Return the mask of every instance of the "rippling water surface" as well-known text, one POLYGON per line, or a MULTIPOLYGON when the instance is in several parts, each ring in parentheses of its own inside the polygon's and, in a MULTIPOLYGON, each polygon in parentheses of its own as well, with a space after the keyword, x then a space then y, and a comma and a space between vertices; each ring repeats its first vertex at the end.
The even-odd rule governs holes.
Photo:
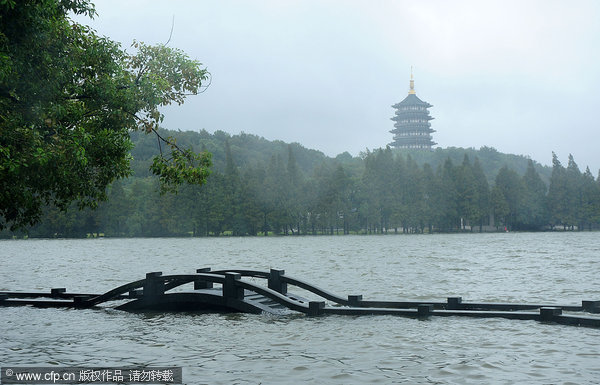
MULTIPOLYGON (((424 321, 388 316, 349 317, 337 316, 317 317, 232 314, 166 313, 133 314, 109 309, 82 310, 0 307, 0 364, 27 366, 94 366, 159 365, 184 367, 184 383, 267 384, 308 382, 319 383, 492 384, 596 384, 600 382, 600 330, 516 320, 433 317, 424 321)), ((467 301, 535 302, 577 304, 583 299, 600 300, 600 234, 594 233, 493 234, 248 238, 45 240, 0 241, 0 291, 45 291, 52 287, 65 287, 72 292, 103 292, 130 281, 143 278, 146 272, 193 273, 199 267, 260 269, 281 268, 287 273, 342 295, 362 294, 365 299, 444 301, 447 296, 461 296, 467 301)))

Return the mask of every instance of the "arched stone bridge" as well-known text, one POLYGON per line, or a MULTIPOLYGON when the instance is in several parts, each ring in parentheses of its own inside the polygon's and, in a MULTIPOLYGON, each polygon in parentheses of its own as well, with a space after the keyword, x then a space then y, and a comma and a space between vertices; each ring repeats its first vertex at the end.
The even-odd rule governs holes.
POLYGON ((461 297, 449 297, 443 302, 395 301, 383 301, 363 300, 362 295, 339 296, 302 280, 285 275, 284 270, 257 271, 253 270, 223 270, 213 271, 209 268, 197 269, 196 274, 164 275, 160 272, 147 273, 145 278, 118 287, 103 294, 87 294, 67 293, 65 288, 55 288, 46 293, 0 292, 0 306, 19 306, 91 308, 110 303, 116 309, 130 311, 206 311, 287 314, 293 312, 314 316, 333 314, 340 315, 391 315, 418 318, 425 318, 433 316, 460 316, 484 318, 496 317, 595 327, 600 327, 600 317, 591 315, 600 313, 600 301, 582 301, 581 305, 516 304, 506 303, 464 303, 461 297), (318 300, 309 300, 288 291, 288 287, 301 288, 318 300))

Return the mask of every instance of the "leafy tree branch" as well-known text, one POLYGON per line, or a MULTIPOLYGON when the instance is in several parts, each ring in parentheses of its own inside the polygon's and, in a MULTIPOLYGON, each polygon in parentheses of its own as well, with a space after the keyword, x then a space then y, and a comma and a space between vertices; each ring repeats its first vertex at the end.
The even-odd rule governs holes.
MULTIPOLYGON (((129 135, 133 130, 155 134, 164 117, 158 108, 174 103, 182 104, 187 96, 201 93, 210 82, 210 74, 198 61, 190 59, 183 51, 161 45, 152 46, 139 42, 134 42, 129 53, 111 39, 99 36, 88 26, 78 24, 69 19, 68 13, 96 16, 95 9, 89 0, 24 0, 18 1, 0 1, 0 229, 9 227, 13 229, 38 222, 43 205, 52 205, 62 209, 74 202, 80 207, 93 207, 106 198, 106 188, 113 180, 130 176, 130 152, 132 145, 129 135)), ((177 145, 174 140, 159 137, 169 148, 171 154, 158 156, 151 169, 164 185, 161 190, 174 192, 181 183, 203 184, 208 176, 211 159, 209 154, 196 154, 177 145)))

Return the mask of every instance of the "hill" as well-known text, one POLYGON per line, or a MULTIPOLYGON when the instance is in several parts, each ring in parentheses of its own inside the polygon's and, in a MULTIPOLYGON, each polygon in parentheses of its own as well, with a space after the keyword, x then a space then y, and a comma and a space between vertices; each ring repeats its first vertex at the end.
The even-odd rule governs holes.
MULTIPOLYGON (((347 152, 337 155, 334 159, 319 151, 306 148, 298 143, 287 143, 278 140, 272 141, 252 134, 242 133, 233 135, 219 130, 212 134, 204 130, 199 132, 162 130, 160 135, 171 136, 177 139, 177 143, 185 147, 191 147, 196 151, 206 150, 213 154, 214 170, 223 172, 226 164, 225 146, 228 141, 235 164, 239 167, 246 166, 267 165, 273 156, 286 160, 290 148, 294 154, 299 170, 306 176, 312 175, 315 169, 324 164, 328 166, 342 165, 346 171, 355 176, 361 175, 364 170, 364 158, 366 154, 362 153, 355 157, 347 152)), ((466 154, 472 162, 477 157, 489 183, 493 184, 497 173, 504 165, 521 175, 525 174, 530 158, 520 155, 504 154, 491 147, 483 147, 479 149, 450 147, 445 149, 438 148, 433 151, 427 151, 396 149, 391 150, 395 156, 411 157, 420 167, 428 163, 434 170, 450 158, 454 164, 461 164, 466 154)), ((145 177, 150 175, 148 170, 152 157, 158 153, 159 149, 154 136, 136 132, 130 135, 135 146, 131 153, 133 157, 132 166, 135 177, 145 177)), ((552 168, 534 161, 534 166, 544 182, 549 183, 552 168)))

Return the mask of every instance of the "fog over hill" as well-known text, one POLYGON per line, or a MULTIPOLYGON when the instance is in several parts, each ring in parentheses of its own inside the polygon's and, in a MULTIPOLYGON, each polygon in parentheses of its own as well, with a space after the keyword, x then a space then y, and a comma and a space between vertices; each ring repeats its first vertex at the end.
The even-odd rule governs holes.
MULTIPOLYGON (((306 175, 311 175, 316 167, 324 163, 329 165, 340 164, 350 173, 358 175, 364 170, 363 158, 369 152, 377 149, 367 150, 354 157, 348 152, 344 152, 334 157, 329 157, 320 151, 307 148, 299 143, 287 143, 278 140, 271 141, 259 136, 245 133, 230 134, 220 130, 212 134, 204 130, 200 132, 163 130, 161 134, 175 137, 178 144, 185 147, 190 146, 197 151, 205 150, 213 153, 214 170, 224 170, 226 164, 225 143, 229 142, 234 162, 239 166, 267 165, 272 157, 279 157, 285 161, 288 156, 288 148, 292 149, 300 170, 306 175)), ((479 149, 451 147, 443 149, 439 148, 432 151, 401 149, 392 149, 393 154, 405 157, 409 156, 420 166, 428 163, 434 170, 450 158, 455 165, 462 163, 465 155, 472 161, 478 157, 490 185, 503 165, 523 175, 526 171, 529 158, 522 155, 504 154, 491 147, 483 147, 479 149)), ((152 157, 159 152, 156 140, 153 136, 140 133, 132 133, 132 139, 135 145, 132 153, 134 160, 132 164, 136 176, 149 176, 148 170, 152 157)), ((536 169, 544 181, 548 184, 552 168, 533 161, 536 169)))

